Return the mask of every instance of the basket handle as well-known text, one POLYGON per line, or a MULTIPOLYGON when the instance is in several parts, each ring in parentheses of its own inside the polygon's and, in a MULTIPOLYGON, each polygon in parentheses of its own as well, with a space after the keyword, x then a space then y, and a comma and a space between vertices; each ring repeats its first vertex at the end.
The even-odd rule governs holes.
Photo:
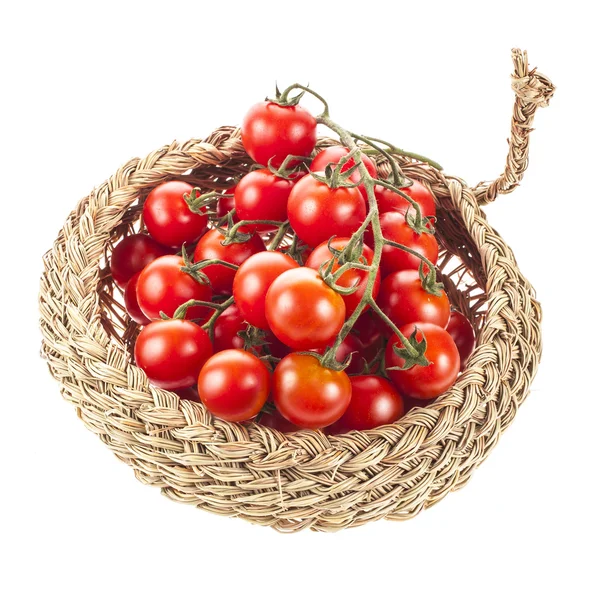
POLYGON ((529 136, 533 128, 531 127, 537 108, 547 106, 555 90, 554 86, 548 78, 536 71, 536 68, 529 70, 527 52, 519 49, 512 49, 512 57, 515 71, 511 76, 512 80, 511 86, 515 93, 515 101, 511 123, 511 133, 509 142, 509 149, 504 173, 495 181, 479 183, 474 190, 479 204, 486 204, 491 202, 500 194, 508 194, 518 186, 528 165, 529 145, 529 136))

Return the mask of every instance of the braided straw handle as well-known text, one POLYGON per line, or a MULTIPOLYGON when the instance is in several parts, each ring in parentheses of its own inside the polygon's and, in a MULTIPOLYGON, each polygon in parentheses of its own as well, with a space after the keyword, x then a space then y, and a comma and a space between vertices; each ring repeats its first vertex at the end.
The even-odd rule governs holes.
POLYGON ((516 96, 511 124, 511 135, 509 141, 509 149, 504 173, 497 179, 491 182, 483 182, 477 185, 474 191, 479 204, 486 204, 491 202, 500 194, 507 194, 514 190, 519 184, 528 165, 529 147, 529 134, 533 131, 532 124, 537 108, 547 106, 556 88, 547 77, 533 69, 529 70, 527 52, 519 49, 512 49, 512 55, 515 71, 511 76, 512 80, 511 86, 516 96))

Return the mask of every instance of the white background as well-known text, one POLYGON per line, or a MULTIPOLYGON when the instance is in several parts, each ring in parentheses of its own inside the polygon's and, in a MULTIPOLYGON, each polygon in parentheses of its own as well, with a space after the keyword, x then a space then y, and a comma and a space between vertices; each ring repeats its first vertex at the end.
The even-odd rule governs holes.
POLYGON ((406 3, 304 2, 127 3, 10 2, 0 8, 0 125, 2 283, 0 452, 1 470, 0 595, 4 598, 358 598, 598 598, 598 500, 592 488, 598 484, 599 346, 596 246, 598 237, 598 33, 590 2, 545 2, 406 3), (336 121, 433 157, 472 184, 497 176, 503 168, 512 102, 510 48, 528 48, 531 62, 558 85, 552 105, 538 113, 531 145, 531 163, 521 188, 487 209, 488 218, 513 248, 523 271, 533 282, 544 309, 544 357, 531 394, 508 432, 465 489, 447 497, 442 503, 406 523, 381 522, 332 535, 307 532, 287 536, 240 521, 215 516, 165 500, 156 489, 143 486, 78 420, 38 356, 37 293, 42 257, 74 204, 127 160, 176 139, 204 136, 221 124, 238 124, 248 106, 272 93, 274 83, 307 82, 327 97, 336 121))

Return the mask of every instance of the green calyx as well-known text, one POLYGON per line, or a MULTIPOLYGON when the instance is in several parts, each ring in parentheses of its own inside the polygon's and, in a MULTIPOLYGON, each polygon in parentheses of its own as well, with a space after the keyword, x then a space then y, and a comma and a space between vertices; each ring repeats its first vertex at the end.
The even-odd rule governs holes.
POLYGON ((419 266, 419 275, 422 287, 424 291, 434 296, 441 297, 444 287, 443 283, 437 281, 435 270, 428 266, 428 271, 426 274, 424 267, 425 264, 422 260, 419 266))
POLYGON ((410 337, 403 342, 403 347, 399 347, 395 343, 393 347, 394 354, 405 361, 402 367, 388 367, 387 370, 407 370, 415 366, 420 366, 425 367, 432 363, 425 356, 427 345, 425 336, 422 333, 422 340, 418 342, 417 337, 418 328, 416 326, 410 337))

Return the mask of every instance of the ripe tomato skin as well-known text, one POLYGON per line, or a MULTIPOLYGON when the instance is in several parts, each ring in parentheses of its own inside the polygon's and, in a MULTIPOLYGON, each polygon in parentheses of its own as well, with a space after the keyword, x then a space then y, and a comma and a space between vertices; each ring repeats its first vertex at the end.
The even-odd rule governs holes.
POLYGON ((446 293, 442 289, 441 296, 436 296, 425 291, 422 287, 419 272, 415 270, 407 270, 394 272, 383 280, 378 303, 381 309, 398 327, 415 322, 428 322, 445 328, 450 318, 450 304, 446 293))
MULTIPOLYGON (((349 149, 342 146, 331 146, 322 150, 315 156, 310 165, 309 170, 313 172, 325 171, 326 167, 330 164, 334 167, 349 153, 349 149)), ((361 158, 367 170, 372 177, 377 177, 377 168, 371 159, 363 153, 361 153, 361 158)), ((355 159, 351 159, 342 166, 341 173, 346 172, 356 164, 355 159)), ((350 176, 349 180, 355 183, 360 182, 361 178, 360 172, 356 169, 350 176)), ((358 188, 365 200, 369 199, 364 185, 360 184, 358 188)))
POLYGON ((434 398, 445 392, 454 384, 460 369, 460 356, 452 338, 445 329, 430 323, 411 323, 400 328, 401 333, 409 339, 415 328, 418 327, 417 340, 421 342, 424 334, 427 344, 425 356, 431 363, 427 366, 416 365, 406 370, 390 370, 389 367, 404 366, 404 359, 397 356, 393 350, 393 346, 403 347, 402 343, 396 335, 391 337, 386 348, 385 360, 387 372, 392 381, 401 393, 417 400, 426 400, 434 398))
POLYGON ((284 272, 276 278, 267 291, 265 306, 265 313, 269 328, 279 340, 294 350, 307 350, 311 348, 325 346, 333 341, 343 326, 346 314, 345 306, 341 296, 325 284, 317 272, 306 267, 299 267, 284 272))
POLYGON ((235 274, 233 285, 233 296, 240 313, 247 322, 262 329, 270 329, 265 313, 266 294, 273 281, 283 272, 299 267, 298 263, 290 256, 276 251, 264 251, 253 255, 244 262, 235 274))
POLYGON ((352 330, 361 342, 364 348, 369 348, 374 345, 381 342, 383 336, 390 336, 391 331, 381 319, 373 310, 369 309, 358 318, 353 327, 352 330))
POLYGON ((208 219, 206 215, 192 212, 183 197, 192 191, 193 186, 185 182, 179 181, 170 181, 159 185, 149 193, 143 208, 143 220, 152 238, 168 247, 180 249, 182 245, 192 243, 198 240, 206 229, 208 219))
POLYGON ((314 247, 334 236, 343 237, 350 237, 362 224, 366 216, 366 209, 364 200, 357 188, 341 187, 331 189, 327 184, 318 181, 312 175, 308 174, 301 178, 292 189, 288 201, 288 218, 292 227, 300 239, 308 245, 314 247))
POLYGON ((351 399, 352 389, 350 379, 344 371, 334 371, 323 367, 314 356, 292 353, 280 361, 274 372, 272 392, 275 405, 283 417, 299 427, 313 429, 325 427, 338 420, 345 411, 351 399))
POLYGON ((279 431, 283 433, 298 431, 300 428, 283 417, 278 411, 275 410, 271 413, 264 412, 259 415, 257 421, 259 424, 279 431))
MULTIPOLYGON (((409 210, 414 210, 412 204, 402 196, 380 185, 376 185, 374 190, 380 213, 391 212, 399 212, 404 215, 409 210)), ((415 201, 419 206, 423 216, 435 217, 436 213, 436 207, 434 197, 423 184, 414 179, 413 185, 400 189, 415 201)))
POLYGON ((243 119, 241 130, 242 142, 246 151, 254 161, 266 167, 271 159, 271 166, 280 167, 288 155, 307 156, 313 151, 316 143, 316 120, 307 110, 298 105, 294 106, 281 106, 273 102, 265 101, 253 105, 243 119))
POLYGON ((161 320, 153 321, 142 329, 135 343, 134 354, 136 363, 146 374, 153 385, 168 390, 173 390, 189 387, 195 384, 199 372, 205 362, 212 354, 212 344, 206 331, 191 321, 175 319, 177 320, 161 320))
MULTIPOLYGON (((229 212, 235 208, 235 200, 234 196, 236 185, 225 190, 223 193, 228 195, 232 195, 232 197, 226 198, 219 198, 216 205, 216 209, 217 217, 221 218, 226 216, 229 212)), ((239 221, 236 215, 233 215, 233 223, 239 221)))
MULTIPOLYGON (((352 353, 352 359, 349 365, 345 370, 348 375, 357 374, 361 372, 365 365, 363 359, 364 347, 359 339, 350 332, 342 341, 335 355, 336 360, 340 363, 344 363, 348 356, 352 353)), ((320 354, 324 354, 326 350, 326 346, 314 350, 320 354)), ((369 361, 368 356, 364 357, 369 361)))
POLYGON ((148 324, 150 321, 142 311, 137 300, 137 293, 136 288, 140 273, 136 273, 128 282, 124 292, 124 299, 125 307, 132 320, 141 325, 148 324))
POLYGON ((335 435, 354 430, 366 430, 396 422, 404 413, 404 401, 397 389, 384 377, 372 375, 364 375, 351 377, 352 393, 350 404, 340 419, 329 427, 327 433, 335 435))
MULTIPOLYGON (((266 250, 264 243, 260 237, 255 234, 249 241, 224 246, 220 243, 226 238, 217 230, 212 228, 199 240, 194 253, 194 262, 209 259, 218 259, 239 266, 253 254, 266 250)), ((236 270, 220 265, 212 265, 204 268, 203 271, 209 279, 215 294, 230 294, 236 270)))
POLYGON ((201 369, 198 378, 198 391, 200 398, 208 410, 214 415, 226 421, 237 422, 250 419, 258 414, 269 396, 271 375, 267 368, 260 359, 248 352, 237 349, 230 349, 218 353, 209 358, 201 369))
POLYGON ((244 349, 244 340, 238 334, 238 332, 246 330, 247 325, 244 320, 237 306, 232 303, 216 320, 214 326, 214 335, 213 344, 215 352, 219 352, 229 349, 244 349))
POLYGON ((464 370, 467 361, 474 349, 476 338, 473 326, 463 313, 456 311, 452 311, 446 329, 446 331, 450 334, 456 345, 461 359, 460 371, 464 370))
MULTIPOLYGON (((385 238, 408 247, 418 252, 434 264, 437 262, 439 251, 438 243, 434 235, 426 232, 418 234, 407 224, 404 216, 397 212, 387 212, 380 215, 380 221, 382 233, 385 238)), ((421 263, 421 259, 399 248, 395 248, 386 244, 383 248, 380 266, 383 276, 387 275, 396 271, 408 269, 418 269, 421 263)), ((366 237, 368 243, 372 235, 369 231, 366 237)))
MULTIPOLYGON (((144 268, 139 277, 136 288, 137 300, 142 311, 149 320, 159 319, 161 311, 171 318, 179 306, 188 300, 211 301, 211 289, 208 285, 198 282, 190 275, 181 271, 185 264, 183 258, 175 255, 168 255, 158 258, 144 268)), ((210 309, 200 306, 188 308, 185 319, 201 319, 209 313, 210 309)))
POLYGON ((111 273, 114 281, 121 289, 125 288, 128 282, 134 275, 138 273, 148 264, 158 257, 171 253, 171 250, 160 244, 149 236, 144 234, 135 234, 124 237, 115 247, 112 253, 110 265, 111 273))
MULTIPOLYGON (((246 174, 238 183, 235 190, 235 203, 236 215, 239 220, 269 220, 282 222, 287 220, 287 204, 289 195, 295 183, 295 179, 287 179, 276 176, 268 169, 259 169, 246 174)), ((244 225, 244 231, 272 231, 278 228, 272 225, 244 225)))
MULTIPOLYGON (((367 285, 369 272, 357 269, 350 269, 341 275, 336 284, 343 287, 351 288, 358 284, 358 288, 354 293, 347 295, 341 295, 346 307, 346 315, 352 314, 357 307, 365 293, 367 285)), ((313 250, 306 260, 305 266, 317 270, 325 263, 329 261, 333 256, 328 246, 329 242, 324 242, 313 250)), ((345 237, 336 237, 329 243, 335 250, 341 250, 345 248, 351 238, 345 237)), ((368 265, 372 264, 373 258, 373 251, 367 245, 363 244, 363 250, 362 255, 368 265)), ((376 299, 378 294, 381 280, 379 269, 378 269, 372 292, 373 298, 376 299)), ((333 272, 336 272, 340 267, 337 259, 334 263, 333 272)), ((363 308, 363 312, 368 309, 368 304, 363 308)))

